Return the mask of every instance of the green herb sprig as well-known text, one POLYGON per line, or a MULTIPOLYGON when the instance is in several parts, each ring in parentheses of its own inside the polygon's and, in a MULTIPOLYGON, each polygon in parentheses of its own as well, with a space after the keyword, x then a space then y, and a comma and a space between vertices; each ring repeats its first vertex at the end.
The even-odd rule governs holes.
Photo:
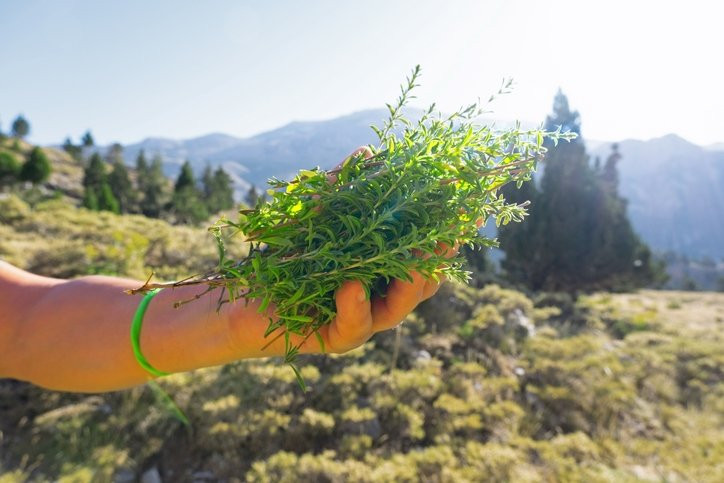
MULTIPOLYGON (((370 146, 372 157, 354 156, 330 172, 318 168, 300 171, 292 181, 270 179, 270 201, 240 212, 238 221, 223 219, 211 228, 219 248, 219 266, 208 274, 169 285, 207 284, 210 289, 223 286, 230 302, 240 298, 261 300, 260 313, 274 303, 276 317, 271 319, 265 336, 286 339, 286 362, 293 366, 300 345, 292 345, 290 335, 315 336, 324 350, 318 330, 335 318, 335 292, 346 280, 361 280, 368 295, 384 295, 384 286, 392 279, 412 280, 411 271, 417 271, 427 278, 438 280, 441 276, 464 283, 468 278, 461 254, 449 259, 435 251, 439 243, 487 247, 495 246, 497 241, 480 235, 475 221, 494 219, 498 225, 524 219, 525 206, 506 202, 499 189, 510 182, 520 184, 529 179, 545 150, 544 141, 570 140, 575 134, 521 129, 520 125, 500 131, 493 126, 476 124, 474 119, 485 112, 485 106, 477 102, 445 117, 431 105, 415 123, 405 117, 403 111, 417 85, 420 72, 418 65, 402 87, 396 103, 387 105, 390 116, 381 128, 372 127, 380 140, 378 146, 370 146), (248 255, 239 261, 226 256, 224 234, 242 234, 250 246, 248 255)), ((502 84, 499 94, 510 91, 511 81, 502 84)), ((167 286, 148 282, 142 289, 167 286)))

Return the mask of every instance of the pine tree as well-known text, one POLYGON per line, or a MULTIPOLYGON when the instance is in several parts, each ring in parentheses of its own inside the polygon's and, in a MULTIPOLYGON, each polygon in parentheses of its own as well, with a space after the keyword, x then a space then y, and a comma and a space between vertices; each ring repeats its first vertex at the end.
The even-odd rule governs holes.
POLYGON ((149 168, 148 163, 146 159, 144 150, 140 150, 136 158, 135 164, 135 168, 137 177, 136 183, 136 187, 142 198, 145 188, 145 184, 147 179, 149 175, 149 168))
POLYGON ((17 181, 20 173, 21 166, 15 156, 9 152, 4 151, 0 151, 0 187, 11 184, 17 181))
POLYGON ((139 187, 142 199, 140 203, 140 210, 146 216, 156 218, 161 216, 163 209, 165 194, 166 180, 163 174, 162 167, 162 161, 160 156, 155 156, 152 161, 150 167, 146 166, 145 157, 141 151, 137 160, 139 183, 139 187))
POLYGON ((92 210, 102 210, 111 211, 116 213, 120 212, 119 204, 111 189, 106 171, 106 164, 98 153, 94 153, 91 157, 84 171, 83 183, 84 191, 83 206, 92 210))
POLYGON ((114 213, 119 213, 120 211, 119 205, 118 201, 114 195, 108 183, 106 182, 101 186, 100 191, 98 195, 98 209, 101 210, 110 211, 114 213))
POLYGON ((45 181, 49 178, 51 171, 51 166, 47 157, 41 148, 35 147, 31 152, 29 157, 26 162, 22 165, 19 178, 23 181, 28 181, 36 185, 45 181))
POLYGON ((104 162, 98 153, 94 153, 90 158, 84 172, 82 183, 85 188, 92 188, 98 193, 100 192, 100 188, 106 181, 106 167, 104 162))
POLYGON ((504 193, 509 200, 519 202, 528 200, 532 202, 527 220, 519 225, 503 227, 500 232, 500 243, 506 255, 502 265, 511 280, 534 290, 542 290, 575 292, 601 289, 616 290, 651 284, 655 271, 650 251, 636 236, 627 218, 625 201, 618 196, 618 175, 615 167, 621 156, 615 149, 600 173, 591 166, 580 133, 580 114, 570 109, 567 98, 559 91, 555 98, 553 112, 546 120, 545 129, 577 132, 580 136, 573 142, 547 146, 548 150, 543 163, 545 169, 538 188, 534 182, 525 183, 518 193, 506 186, 504 193))
POLYGON ((234 205, 234 200, 233 183, 231 177, 220 166, 211 174, 209 169, 205 170, 203 178, 203 188, 206 205, 210 213, 217 213, 221 211, 231 209, 234 205))
POLYGON ((600 178, 606 190, 616 196, 617 194, 619 181, 617 167, 618 162, 620 161, 622 157, 618 150, 618 144, 614 143, 612 146, 612 153, 608 156, 600 174, 600 178))
MULTIPOLYGON (((213 172, 211 166, 208 164, 206 164, 201 180, 203 192, 204 200, 209 201, 213 194, 214 187, 213 172)), ((213 212, 213 209, 209 209, 213 212)))
POLYGON ((186 161, 182 166, 181 170, 175 184, 171 204, 172 211, 177 222, 191 224, 199 223, 208 217, 208 211, 201 199, 201 194, 196 185, 196 181, 189 161, 186 161))
POLYGON ((83 147, 93 147, 95 143, 92 135, 90 131, 88 131, 82 136, 81 141, 81 143, 83 147))
POLYGON ((108 184, 113 194, 117 201, 119 212, 124 213, 131 212, 135 207, 137 200, 137 193, 134 189, 129 176, 128 170, 122 160, 117 159, 113 163, 112 169, 108 177, 108 184))
POLYGON ((185 161, 183 165, 175 183, 174 191, 180 191, 187 188, 191 188, 196 189, 196 183, 193 171, 189 161, 185 161))
POLYGON ((216 202, 215 211, 221 211, 230 209, 235 205, 234 198, 233 180, 229 175, 222 167, 218 167, 214 173, 214 198, 216 202))
POLYGON ((94 188, 87 188, 84 190, 84 194, 82 202, 82 206, 90 210, 95 211, 99 210, 98 200, 98 196, 97 196, 94 188))
POLYGON ((24 138, 28 135, 30 131, 30 127, 29 123, 22 115, 18 115, 11 125, 11 134, 16 138, 20 139, 24 138))

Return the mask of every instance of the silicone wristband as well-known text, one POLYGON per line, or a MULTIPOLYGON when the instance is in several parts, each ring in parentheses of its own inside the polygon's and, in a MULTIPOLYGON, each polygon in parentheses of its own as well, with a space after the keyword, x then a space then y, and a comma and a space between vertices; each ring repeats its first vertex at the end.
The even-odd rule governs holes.
POLYGON ((153 289, 147 293, 141 301, 134 316, 131 326, 131 343, 135 357, 140 366, 144 368, 148 372, 153 375, 159 377, 169 375, 169 373, 159 370, 153 367, 141 352, 140 343, 140 337, 143 320, 145 313, 150 302, 161 289, 153 289))

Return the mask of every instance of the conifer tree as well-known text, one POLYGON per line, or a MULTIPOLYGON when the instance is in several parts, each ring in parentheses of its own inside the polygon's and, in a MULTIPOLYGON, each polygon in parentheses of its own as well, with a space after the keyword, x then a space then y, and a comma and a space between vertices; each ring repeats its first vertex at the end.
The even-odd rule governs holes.
POLYGON ((136 158, 135 164, 135 168, 137 176, 136 187, 142 199, 146 181, 149 175, 149 166, 145 156, 145 153, 143 149, 141 149, 138 154, 136 158))
POLYGON ((196 183, 193 171, 189 161, 185 161, 183 165, 175 183, 174 190, 176 192, 189 188, 196 189, 196 183))
POLYGON ((23 165, 22 165, 19 176, 22 181, 28 181, 35 185, 39 184, 45 181, 49 178, 51 171, 51 165, 46 155, 41 148, 35 147, 31 152, 29 157, 23 165))
POLYGON ((106 182, 101 186, 98 198, 98 209, 101 210, 110 211, 114 213, 120 213, 119 204, 112 191, 108 183, 106 182))
POLYGON ((165 194, 166 180, 163 174, 161 157, 157 155, 153 159, 150 166, 146 165, 145 157, 141 151, 138 158, 137 162, 139 181, 139 189, 141 193, 140 211, 146 216, 156 218, 161 216, 163 209, 165 194))
POLYGON ((84 194, 82 202, 82 206, 90 210, 95 211, 99 211, 98 198, 96 194, 95 189, 89 188, 84 189, 84 194))
POLYGON ((129 176, 128 170, 124 162, 120 159, 116 159, 113 163, 111 172, 108 176, 108 184, 112 193, 117 201, 119 213, 127 213, 133 211, 137 201, 137 193, 134 189, 129 176))
POLYGON ((231 209, 234 205, 234 200, 233 183, 231 178, 222 167, 218 167, 211 176, 205 171, 203 180, 204 190, 204 194, 207 208, 210 213, 217 213, 221 211, 231 209))
POLYGON ((81 141, 82 146, 85 147, 93 147, 95 143, 92 135, 90 131, 86 131, 86 133, 82 136, 81 141))
MULTIPOLYGON (((214 184, 213 177, 213 172, 211 166, 207 163, 204 169, 201 180, 204 199, 207 201, 207 204, 213 193, 214 184)), ((213 212, 211 208, 209 209, 213 212)))
POLYGON ((98 193, 100 188, 106 181, 106 169, 105 164, 101 157, 98 153, 94 153, 89 159, 88 163, 85 169, 82 183, 85 188, 93 188, 98 193))
POLYGON ((29 134, 30 130, 30 124, 22 115, 18 115, 11 125, 11 134, 15 137, 21 139, 25 138, 29 134))
POLYGON ((206 206, 201 199, 201 194, 196 185, 196 181, 189 161, 186 161, 183 165, 175 183, 173 196, 171 202, 171 207, 175 220, 180 223, 195 224, 205 220, 208 216, 208 212, 206 206))
POLYGON ((518 192, 506 186, 504 193, 507 199, 518 202, 531 201, 528 218, 522 223, 501 228, 499 240, 506 255, 502 265, 511 280, 535 290, 565 291, 574 293, 601 289, 617 290, 650 284, 655 279, 655 271, 649 250, 637 237, 627 218, 625 201, 619 197, 616 165, 621 157, 615 148, 600 173, 591 166, 580 132, 580 114, 570 109, 566 96, 560 90, 554 100, 553 112, 546 120, 545 129, 576 132, 580 137, 569 143, 547 144, 548 151, 543 162, 544 169, 539 188, 532 181, 523 185, 518 192))
POLYGON ((84 191, 83 206, 92 210, 105 210, 119 213, 119 204, 114 195, 109 185, 108 176, 106 172, 106 165, 98 153, 94 153, 91 157, 85 170, 83 180, 84 191))

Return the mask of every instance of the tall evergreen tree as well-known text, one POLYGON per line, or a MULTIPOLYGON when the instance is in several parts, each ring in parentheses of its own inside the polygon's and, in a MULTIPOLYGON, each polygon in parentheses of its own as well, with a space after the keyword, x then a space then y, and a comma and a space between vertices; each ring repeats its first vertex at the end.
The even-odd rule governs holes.
POLYGON ((119 203, 113 193, 108 183, 104 183, 101 187, 98 196, 98 210, 110 211, 114 213, 120 213, 119 203))
POLYGON ((86 133, 82 136, 81 141, 82 146, 85 147, 93 147, 95 143, 92 135, 90 131, 86 131, 86 133))
POLYGON ((128 170, 122 159, 116 159, 113 163, 111 171, 108 176, 108 184, 112 193, 118 202, 118 210, 122 213, 127 213, 134 210, 137 200, 137 193, 134 188, 129 176, 128 170))
POLYGON ((215 213, 232 208, 234 205, 233 181, 223 168, 218 167, 209 178, 207 171, 204 172, 203 182, 206 205, 210 213, 215 213))
POLYGON ((207 163, 203 172, 201 181, 204 199, 208 202, 211 197, 213 193, 214 186, 213 173, 211 166, 207 163))
POLYGON ((35 147, 31 152, 28 159, 24 163, 21 168, 19 176, 22 181, 28 181, 36 185, 41 183, 47 180, 51 173, 51 165, 44 151, 39 147, 35 147))
POLYGON ((194 174, 189 161, 186 161, 183 165, 175 184, 174 191, 171 202, 171 207, 175 220, 180 223, 195 224, 200 222, 208 217, 208 212, 206 206, 201 199, 201 194, 197 188, 194 174))
POLYGON ((523 185, 523 189, 517 192, 507 186, 504 192, 512 201, 520 202, 527 198, 532 202, 528 219, 517 226, 511 225, 502 228, 500 232, 501 246, 506 254, 503 267, 511 279, 532 289, 575 292, 601 289, 616 290, 652 283, 654 271, 649 251, 636 236, 626 216, 625 203, 617 194, 618 175, 615 168, 620 156, 615 150, 599 175, 591 166, 580 133, 580 115, 570 109, 567 98, 559 91, 554 100, 553 113, 546 119, 545 128, 549 130, 573 131, 580 135, 575 141, 547 146, 548 150, 543 163, 544 170, 539 189, 532 181, 523 185))
POLYGON ((91 157, 84 171, 83 183, 84 191, 83 206, 92 210, 105 210, 119 213, 119 204, 110 187, 106 170, 106 164, 98 153, 94 153, 91 157))
POLYGON ((22 115, 18 115, 11 125, 11 132, 12 136, 20 139, 25 138, 29 134, 30 130, 30 124, 22 115))
POLYGON ((106 181, 106 167, 104 162, 98 153, 94 153, 89 159, 86 168, 85 167, 82 183, 85 188, 94 188, 98 193, 100 188, 106 181))
POLYGON ((191 188, 196 189, 196 182, 192 167, 191 166, 189 161, 185 161, 178 176, 174 187, 174 191, 180 191, 187 188, 191 188))
POLYGON ((156 218, 160 217, 162 213, 164 204, 166 181, 162 169, 162 160, 160 156, 155 156, 152 161, 150 166, 146 166, 145 157, 141 151, 137 160, 137 167, 140 168, 138 173, 139 179, 139 189, 141 193, 140 211, 146 216, 156 218))
POLYGON ((143 149, 141 149, 138 154, 136 158, 135 164, 135 168, 137 177, 137 190, 142 194, 144 190, 144 184, 149 174, 149 166, 143 149))

